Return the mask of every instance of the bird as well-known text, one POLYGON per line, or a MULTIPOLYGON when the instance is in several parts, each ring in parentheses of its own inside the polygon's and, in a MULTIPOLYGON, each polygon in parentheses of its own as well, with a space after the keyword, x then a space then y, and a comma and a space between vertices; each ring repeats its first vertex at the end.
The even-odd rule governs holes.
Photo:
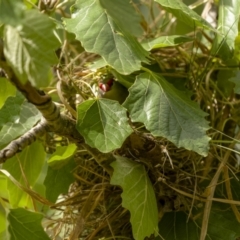
POLYGON ((101 97, 117 101, 121 104, 125 101, 128 95, 128 90, 120 83, 112 78, 108 80, 103 82, 99 82, 98 87, 99 85, 99 92, 101 97))

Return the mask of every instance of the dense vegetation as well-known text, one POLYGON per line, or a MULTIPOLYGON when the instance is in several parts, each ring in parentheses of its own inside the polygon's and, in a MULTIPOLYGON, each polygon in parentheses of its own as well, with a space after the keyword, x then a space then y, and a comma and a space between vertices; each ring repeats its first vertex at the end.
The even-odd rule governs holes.
POLYGON ((240 223, 239 165, 240 113, 239 30, 238 26, 240 10, 239 1, 220 0, 216 2, 211 1, 149 0, 24 0, 0 0, 0 188, 0 239, 22 240, 69 239, 148 239, 235 240, 240 237, 240 223))

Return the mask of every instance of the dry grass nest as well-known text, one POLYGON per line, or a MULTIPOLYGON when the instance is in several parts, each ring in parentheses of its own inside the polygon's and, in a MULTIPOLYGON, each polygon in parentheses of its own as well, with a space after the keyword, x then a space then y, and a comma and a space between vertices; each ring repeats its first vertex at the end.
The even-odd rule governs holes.
MULTIPOLYGON (((192 100, 198 103, 202 110, 208 113, 207 119, 210 128, 207 134, 211 138, 208 157, 201 156, 196 153, 182 148, 178 148, 166 139, 153 137, 143 128, 139 128, 126 140, 121 148, 114 151, 115 155, 124 156, 143 164, 153 185, 158 205, 159 215, 159 221, 166 212, 183 211, 190 215, 193 208, 202 208, 203 218, 208 210, 204 208, 207 199, 211 201, 218 201, 233 204, 232 200, 230 178, 234 178, 238 172, 236 165, 236 157, 233 151, 236 137, 235 131, 238 120, 239 99, 232 91, 227 95, 219 83, 219 71, 227 71, 227 67, 215 56, 211 56, 209 49, 195 39, 194 42, 185 44, 177 47, 154 50, 152 56, 158 64, 163 76, 170 82, 173 78, 192 93, 192 100), (223 198, 213 199, 214 187, 220 182, 224 183, 228 193, 223 198)), ((77 181, 71 185, 68 195, 62 197, 55 206, 61 213, 57 219, 56 227, 52 230, 56 236, 61 232, 64 239, 73 239, 77 236, 81 239, 132 239, 130 219, 130 213, 121 206, 121 188, 110 184, 109 165, 100 163, 95 155, 91 152, 80 146, 75 158, 78 167, 73 171, 77 181)), ((74 65, 69 71, 74 75, 71 79, 62 72, 62 77, 76 85, 76 73, 86 68, 80 59, 73 64, 78 65, 77 71, 74 65)), ((70 103, 77 100, 72 97, 66 94, 66 100, 70 103)), ((93 60, 96 56, 90 55, 84 55, 84 57, 93 60)), ((85 85, 78 85, 79 89, 87 91, 85 85)), ((233 209, 234 213, 238 217, 238 211, 233 209)), ((93 81, 90 77, 87 81, 93 81)))

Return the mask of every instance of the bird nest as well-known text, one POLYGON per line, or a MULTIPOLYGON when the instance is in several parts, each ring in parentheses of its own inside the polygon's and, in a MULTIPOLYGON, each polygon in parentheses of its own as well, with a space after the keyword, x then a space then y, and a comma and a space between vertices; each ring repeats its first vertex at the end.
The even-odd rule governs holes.
MULTIPOLYGON (((220 72, 224 68, 224 64, 215 56, 211 56, 209 49, 195 39, 193 43, 189 43, 173 48, 159 49, 152 52, 156 64, 160 67, 162 75, 169 81, 179 81, 179 86, 187 89, 192 92, 192 100, 198 103, 202 110, 209 114, 206 118, 209 122, 210 129, 207 134, 211 138, 208 156, 204 157, 194 152, 176 146, 166 139, 153 137, 146 129, 138 124, 132 124, 134 133, 128 137, 121 148, 115 150, 112 154, 129 158, 144 165, 153 186, 157 200, 159 221, 168 212, 183 211, 190 215, 193 208, 204 205, 208 196, 214 193, 215 189, 211 184, 217 185, 220 178, 222 182, 229 183, 229 170, 233 178, 238 171, 238 167, 234 150, 235 131, 238 120, 239 99, 233 92, 227 95, 218 78, 220 72), (223 177, 219 175, 224 171, 223 177)), ((59 216, 55 216, 56 222, 52 232, 54 236, 60 235, 65 239, 76 239, 79 235, 79 239, 133 239, 130 221, 130 213, 122 207, 121 188, 110 184, 111 170, 107 155, 105 161, 100 163, 93 153, 80 146, 75 158, 77 165, 74 174, 76 181, 71 186, 67 195, 63 196, 54 207, 59 210, 59 216)), ((80 78, 79 72, 86 70, 86 66, 71 69, 73 75, 68 81, 73 82, 65 86, 76 86, 76 75, 80 78)), ((227 194, 221 199, 215 200, 227 203, 232 201, 231 194, 227 194)), ((68 102, 77 101, 73 97, 66 94, 68 102)), ((82 83, 79 87, 87 93, 86 85, 82 83)), ((87 55, 88 59, 94 60, 95 56, 87 55)), ((230 186, 226 184, 227 192, 231 191, 230 186)), ((84 81, 93 79, 84 77, 84 81)), ((81 61, 74 64, 80 65, 81 61)), ((209 201, 215 201, 212 197, 209 201)))

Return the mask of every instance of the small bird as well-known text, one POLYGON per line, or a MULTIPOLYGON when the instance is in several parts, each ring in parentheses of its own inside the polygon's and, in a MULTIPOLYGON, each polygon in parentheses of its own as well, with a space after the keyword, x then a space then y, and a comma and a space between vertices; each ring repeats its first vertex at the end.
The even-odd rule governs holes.
POLYGON ((99 85, 99 92, 101 97, 109 99, 118 101, 121 105, 124 102, 128 95, 128 93, 127 88, 126 88, 121 84, 113 79, 111 79, 105 82, 100 82, 99 85))

